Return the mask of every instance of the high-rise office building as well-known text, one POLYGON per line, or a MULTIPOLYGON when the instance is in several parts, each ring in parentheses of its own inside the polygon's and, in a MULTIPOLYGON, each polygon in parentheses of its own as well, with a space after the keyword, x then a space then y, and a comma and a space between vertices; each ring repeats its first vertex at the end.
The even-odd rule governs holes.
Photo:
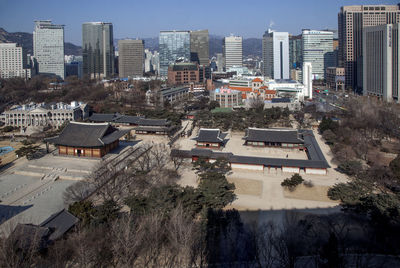
POLYGON ((226 37, 223 40, 223 49, 224 67, 226 71, 229 68, 234 66, 241 67, 243 66, 243 62, 242 41, 242 37, 236 36, 230 35, 232 36, 226 37))
POLYGON ((302 82, 304 86, 305 89, 304 96, 306 96, 310 99, 312 99, 312 85, 313 81, 312 74, 312 63, 308 62, 303 62, 302 71, 302 82))
POLYGON ((170 64, 173 64, 177 61, 190 61, 190 31, 160 31, 159 40, 159 61, 160 67, 159 74, 162 76, 167 76, 168 72, 168 68, 170 64))
POLYGON ((289 79, 290 74, 289 69, 289 36, 287 32, 274 32, 269 30, 263 35, 262 46, 263 68, 264 75, 270 78, 275 79, 289 79))
POLYGON ((399 102, 400 74, 400 24, 388 24, 364 28, 363 37, 363 77, 364 95, 374 95, 380 97, 386 101, 394 101, 399 102))
POLYGON ((115 67, 113 37, 113 27, 112 23, 98 22, 90 22, 82 24, 82 45, 83 67, 83 75, 87 75, 93 78, 104 78, 113 76, 115 72, 115 67))
POLYGON ((196 62, 200 65, 207 66, 209 65, 209 35, 208 30, 201 30, 197 31, 191 31, 190 34, 190 46, 191 60, 192 62, 196 62))
POLYGON ((334 65, 333 40, 333 32, 324 31, 306 30, 302 30, 302 57, 304 62, 310 62, 312 65, 312 69, 313 79, 324 79, 326 68, 335 66, 334 65))
POLYGON ((363 28, 371 26, 375 26, 385 24, 400 23, 400 10, 398 5, 355 5, 353 6, 345 6, 341 7, 338 17, 339 56, 339 66, 345 68, 346 78, 346 87, 350 86, 354 89, 362 90, 362 84, 363 80, 362 73, 362 39, 363 28))
POLYGON ((65 75, 64 54, 64 25, 55 25, 51 23, 51 20, 44 20, 40 21, 35 21, 35 26, 33 34, 33 49, 34 57, 36 61, 37 65, 37 70, 39 74, 48 74, 55 75, 63 79, 64 79, 65 75))
POLYGON ((26 68, 26 60, 27 58, 23 51, 23 48, 15 43, 0 43, 0 78, 9 78, 18 77, 22 78, 27 79, 31 77, 31 70, 26 68))
POLYGON ((223 55, 222 53, 218 53, 216 54, 217 62, 217 68, 218 72, 223 72, 224 66, 224 60, 223 55))
POLYGON ((302 65, 302 38, 301 34, 296 36, 289 36, 289 68, 292 69, 300 68, 302 65))
POLYGON ((144 64, 144 40, 118 40, 118 48, 119 56, 118 60, 119 66, 119 77, 128 77, 143 76, 144 64))

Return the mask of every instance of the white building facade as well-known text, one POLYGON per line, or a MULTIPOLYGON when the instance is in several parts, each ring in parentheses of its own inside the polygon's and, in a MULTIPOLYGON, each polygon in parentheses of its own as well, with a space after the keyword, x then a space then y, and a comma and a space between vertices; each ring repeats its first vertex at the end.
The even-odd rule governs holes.
POLYGON ((238 67, 242 67, 243 66, 243 62, 242 41, 242 37, 236 36, 228 36, 230 37, 225 37, 223 41, 223 54, 225 71, 229 68, 234 66, 238 67))
POLYGON ((68 121, 75 121, 81 119, 85 119, 88 117, 89 113, 87 104, 75 102, 73 102, 69 105, 64 103, 46 104, 43 103, 39 104, 34 103, 23 105, 13 106, 10 110, 4 111, 3 116, 6 126, 20 127, 37 126, 45 126, 49 125, 54 126, 59 126, 68 121))
POLYGON ((302 73, 302 80, 304 87, 304 93, 303 91, 304 96, 306 96, 310 99, 312 99, 312 81, 313 83, 312 74, 312 64, 309 62, 303 62, 302 73))
POLYGON ((3 79, 18 77, 22 78, 27 79, 31 77, 31 69, 25 69, 26 62, 26 58, 23 52, 23 48, 15 43, 0 43, 0 78, 5 78, 3 79))
POLYGON ((312 65, 313 79, 324 79, 326 70, 329 67, 334 67, 333 38, 333 32, 326 31, 304 30, 302 32, 302 53, 303 62, 310 62, 312 65))
POLYGON ((64 51, 64 25, 56 25, 52 24, 50 20, 46 20, 42 21, 35 21, 35 28, 33 34, 33 47, 34 57, 37 62, 37 69, 39 74, 51 74, 56 75, 63 79, 65 78, 64 51))
POLYGON ((400 74, 400 36, 399 34, 400 24, 388 24, 364 28, 363 33, 363 90, 364 95, 372 95, 377 96, 388 102, 394 101, 399 102, 400 74))
POLYGON ((274 32, 269 30, 263 35, 262 46, 263 70, 264 75, 272 79, 289 79, 290 75, 289 68, 289 34, 286 32, 274 32))

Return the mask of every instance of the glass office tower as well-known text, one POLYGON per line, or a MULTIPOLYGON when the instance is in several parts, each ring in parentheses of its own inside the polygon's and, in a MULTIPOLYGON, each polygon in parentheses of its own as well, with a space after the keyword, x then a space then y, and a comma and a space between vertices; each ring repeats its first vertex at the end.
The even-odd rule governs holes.
POLYGON ((63 79, 64 79, 65 75, 64 54, 64 25, 55 25, 51 23, 51 20, 42 20, 40 21, 35 21, 35 28, 33 34, 33 47, 34 57, 37 63, 37 70, 39 74, 48 74, 55 75, 63 79))
POLYGON ((82 50, 83 62, 83 75, 87 75, 93 78, 100 78, 111 77, 115 74, 114 59, 113 30, 113 26, 112 23, 96 22, 89 22, 82 25, 82 50))
POLYGON ((190 61, 190 31, 161 31, 159 37, 159 52, 160 66, 160 70, 159 74, 162 76, 167 76, 168 72, 168 66, 178 61, 190 61))

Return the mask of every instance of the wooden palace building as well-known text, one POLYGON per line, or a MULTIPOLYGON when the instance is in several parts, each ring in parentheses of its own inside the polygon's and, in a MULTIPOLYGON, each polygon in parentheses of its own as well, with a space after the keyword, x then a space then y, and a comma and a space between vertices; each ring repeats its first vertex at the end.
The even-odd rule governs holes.
POLYGON ((119 130, 108 123, 90 123, 70 122, 58 136, 51 138, 45 139, 45 142, 52 143, 58 147, 58 153, 61 155, 65 155, 81 157, 102 157, 119 146, 119 139, 128 133, 130 130, 119 130))

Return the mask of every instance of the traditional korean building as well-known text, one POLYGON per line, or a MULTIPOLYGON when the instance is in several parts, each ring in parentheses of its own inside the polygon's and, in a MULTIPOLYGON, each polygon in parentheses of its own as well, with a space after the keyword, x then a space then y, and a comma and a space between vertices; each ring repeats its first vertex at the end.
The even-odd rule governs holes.
POLYGON ((70 122, 58 136, 44 140, 47 142, 52 143, 58 147, 58 151, 60 155, 65 155, 81 157, 102 157, 119 146, 119 139, 128 133, 130 130, 119 130, 108 123, 86 123, 70 122))
POLYGON ((219 148, 225 144, 225 138, 228 134, 222 132, 218 129, 211 129, 201 128, 198 133, 197 137, 196 137, 192 139, 196 141, 196 147, 201 148, 219 148))
POLYGON ((245 134, 244 138, 245 142, 244 145, 266 147, 270 147, 293 148, 304 149, 304 141, 301 134, 296 130, 290 129, 271 129, 251 128, 247 128, 245 134))
POLYGON ((166 119, 145 119, 143 118, 139 120, 138 125, 135 129, 135 133, 138 134, 149 134, 164 135, 168 135, 172 133, 176 128, 173 126, 171 126, 171 122, 166 119))

